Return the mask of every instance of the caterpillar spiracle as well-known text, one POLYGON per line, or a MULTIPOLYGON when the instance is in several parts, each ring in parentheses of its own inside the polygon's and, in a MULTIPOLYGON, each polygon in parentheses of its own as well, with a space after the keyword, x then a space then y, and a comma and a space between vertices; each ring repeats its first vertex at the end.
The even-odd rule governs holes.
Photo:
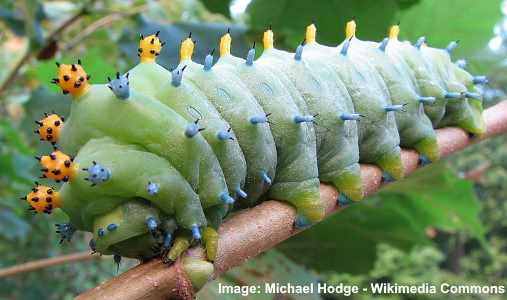
POLYGON ((37 121, 40 138, 58 146, 52 153, 38 157, 44 177, 63 183, 60 190, 37 184, 25 198, 33 211, 50 213, 58 207, 68 215, 70 222, 56 225, 62 241, 69 240, 77 229, 94 233, 89 245, 95 252, 114 255, 117 262, 124 256, 143 260, 161 256, 166 261, 174 261, 192 244, 201 242, 205 245, 209 262, 215 259, 218 236, 217 229, 233 208, 253 205, 266 198, 286 201, 298 210, 297 226, 304 226, 322 220, 325 209, 319 195, 319 182, 329 183, 339 191, 341 199, 360 200, 363 196, 359 163, 375 164, 383 170, 387 180, 403 178, 400 147, 415 149, 427 162, 440 159, 434 128, 457 125, 472 134, 480 135, 486 131, 482 117, 481 88, 475 86, 487 82, 484 76, 473 76, 452 61, 450 55, 456 44, 452 43, 445 49, 430 48, 423 37, 413 44, 398 40, 399 26, 392 26, 387 37, 379 43, 356 39, 356 23, 351 21, 346 24, 346 39, 335 48, 316 43, 316 27, 312 24, 307 27, 305 41, 292 53, 274 48, 272 29, 264 31, 262 55, 256 59, 255 46, 250 49, 244 59, 231 55, 231 36, 227 32, 220 40, 218 61, 214 63, 213 53, 208 54, 203 65, 191 61, 195 42, 189 37, 181 42, 179 66, 170 71, 155 63, 164 45, 158 34, 140 37, 138 52, 140 63, 124 74, 117 73, 104 84, 91 84, 82 64, 58 64, 58 76, 52 81, 73 98, 70 115, 64 118, 52 113, 37 121))

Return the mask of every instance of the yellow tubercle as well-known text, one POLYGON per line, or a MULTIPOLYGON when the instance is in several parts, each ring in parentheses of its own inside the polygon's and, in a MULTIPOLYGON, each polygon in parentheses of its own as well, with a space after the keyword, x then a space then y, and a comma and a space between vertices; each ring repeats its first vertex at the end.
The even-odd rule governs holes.
POLYGON ((306 29, 305 38, 306 43, 311 43, 316 41, 316 31, 317 31, 316 27, 313 23, 309 25, 308 25, 306 29))
POLYGON ((399 25, 395 25, 391 26, 388 33, 389 39, 393 39, 397 41, 400 30, 399 25))
POLYGON ((89 81, 90 77, 81 65, 79 59, 77 64, 61 64, 57 63, 58 69, 58 77, 54 78, 52 82, 58 85, 62 90, 64 94, 70 94, 76 97, 86 94, 90 87, 89 81))
POLYGON ((164 43, 158 38, 159 32, 145 37, 141 35, 139 43, 138 54, 141 63, 152 63, 156 62, 156 58, 160 55, 161 50, 165 43, 164 43))
POLYGON ((350 20, 350 21, 346 23, 345 31, 345 35, 346 39, 349 39, 355 36, 356 34, 356 24, 355 20, 350 20))
POLYGON ((220 57, 228 55, 230 55, 231 51, 231 47, 232 39, 229 33, 227 33, 221 37, 220 42, 220 47, 219 45, 220 51, 220 57))
POLYGON ((71 180, 76 174, 78 169, 78 164, 74 163, 72 158, 62 152, 58 150, 54 150, 51 154, 43 156, 39 159, 42 168, 43 176, 54 180, 58 182, 62 181, 66 182, 71 180))
POLYGON ((45 213, 50 214, 53 209, 61 207, 61 201, 59 193, 52 188, 47 186, 37 184, 27 196, 23 198, 28 202, 31 207, 31 210, 41 213, 45 213))
POLYGON ((194 43, 190 37, 188 38, 187 38, 181 43, 180 52, 180 61, 182 61, 187 60, 192 58, 194 47, 194 43))
POLYGON ((272 30, 270 29, 269 29, 265 31, 263 35, 263 43, 264 49, 269 49, 273 48, 274 43, 274 39, 272 30))

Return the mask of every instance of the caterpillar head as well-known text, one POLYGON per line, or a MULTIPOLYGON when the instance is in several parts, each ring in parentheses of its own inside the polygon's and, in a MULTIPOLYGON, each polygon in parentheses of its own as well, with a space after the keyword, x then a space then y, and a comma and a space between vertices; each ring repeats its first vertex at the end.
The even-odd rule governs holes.
POLYGON ((232 41, 230 33, 230 29, 228 29, 227 33, 223 35, 220 39, 220 43, 219 47, 220 51, 220 57, 221 57, 232 54, 231 53, 231 41, 232 41))
POLYGON ((56 144, 58 142, 60 131, 63 127, 64 123, 64 118, 58 115, 53 113, 54 114, 45 114, 45 117, 35 123, 39 125, 39 128, 34 132, 39 135, 41 140, 49 141, 53 144, 56 144))
POLYGON ((27 196, 22 198, 22 199, 27 201, 30 206, 29 210, 31 210, 40 213, 45 213, 50 214, 53 209, 60 207, 61 203, 60 196, 58 192, 53 189, 53 188, 36 183, 31 192, 27 196))
POLYGON ((191 60, 193 54, 194 46, 195 48, 195 43, 192 39, 191 37, 191 33, 190 32, 189 37, 182 41, 180 48, 180 61, 191 60))
POLYGON ((140 58, 141 63, 152 63, 156 61, 157 56, 159 56, 163 46, 165 45, 165 42, 162 42, 159 37, 160 31, 155 32, 157 33, 144 37, 141 33, 140 38, 138 51, 138 55, 140 58))
POLYGON ((77 97, 85 94, 88 90, 90 86, 89 83, 90 75, 88 75, 82 66, 80 60, 78 60, 77 64, 61 64, 57 62, 56 64, 58 68, 58 78, 53 78, 52 82, 58 85, 61 89, 64 94, 70 94, 77 97))
POLYGON ((51 153, 47 155, 41 157, 37 157, 42 167, 43 177, 49 178, 54 180, 58 182, 62 181, 66 182, 72 179, 75 175, 78 167, 71 157, 58 150, 56 150, 51 153))

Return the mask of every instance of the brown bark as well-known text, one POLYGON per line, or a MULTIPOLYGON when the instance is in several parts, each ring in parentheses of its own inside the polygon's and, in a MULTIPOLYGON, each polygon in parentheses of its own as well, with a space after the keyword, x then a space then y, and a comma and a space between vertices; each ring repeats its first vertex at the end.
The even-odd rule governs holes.
MULTIPOLYGON (((219 229, 220 237, 217 257, 215 263, 215 277, 253 257, 273 247, 298 232, 292 228, 296 216, 295 211, 291 206, 281 202, 271 200, 240 212, 226 221, 219 229)), ((80 295, 77 299, 83 300, 94 299, 122 299, 126 300, 141 299, 166 299, 179 298, 190 299, 192 295, 189 281, 178 265, 167 267, 157 260, 136 267, 105 283, 80 295)), ((437 130, 439 144, 442 157, 462 149, 468 145, 479 140, 479 138, 472 138, 461 129, 453 128, 445 128, 437 130)), ((506 132, 507 128, 507 101, 504 101, 484 111, 487 128, 487 132, 482 139, 506 132)), ((366 194, 371 194, 380 188, 382 173, 377 167, 370 165, 361 165, 361 174, 366 194)), ((327 215, 337 211, 336 202, 338 192, 329 185, 321 184, 321 198, 327 205, 327 215)), ((406 175, 417 169, 418 165, 418 154, 411 150, 402 150, 402 157, 406 175)))

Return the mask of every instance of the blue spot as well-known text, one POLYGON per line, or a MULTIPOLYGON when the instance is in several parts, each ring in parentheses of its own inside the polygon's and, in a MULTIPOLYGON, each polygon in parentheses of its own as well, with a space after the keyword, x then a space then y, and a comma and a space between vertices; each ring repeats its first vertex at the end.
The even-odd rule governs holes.
POLYGON ((308 122, 310 123, 314 121, 314 116, 308 115, 302 116, 304 115, 297 115, 294 117, 294 121, 296 124, 305 123, 303 122, 308 122))
POLYGON ((269 120, 268 119, 266 115, 261 115, 257 116, 254 116, 250 118, 250 122, 255 125, 258 124, 265 123, 269 120))
POLYGON ((194 123, 189 123, 186 128, 185 133, 186 136, 190 138, 195 136, 199 131, 199 127, 198 124, 194 123))
POLYGON ((484 84, 488 83, 488 80, 486 76, 474 76, 473 79, 473 83, 476 84, 484 84))
POLYGON ((269 176, 265 171, 262 171, 261 173, 261 177, 264 182, 269 185, 273 184, 272 183, 272 179, 269 176))
POLYGON ((56 233, 60 235, 60 243, 64 242, 62 241, 66 241, 70 242, 73 235, 76 230, 76 229, 72 224, 68 223, 64 223, 62 224, 55 224, 56 229, 56 233))
POLYGON ((147 186, 147 191, 151 196, 158 194, 160 190, 160 185, 157 183, 155 183, 149 182, 147 186))
POLYGON ((246 61, 245 63, 250 66, 253 65, 254 60, 256 51, 255 52, 255 48, 251 48, 248 52, 247 54, 246 61))
POLYGON ((346 40, 343 44, 342 48, 340 52, 341 55, 346 56, 351 42, 351 39, 347 39, 349 40, 346 40))
POLYGON ((403 110, 406 105, 407 104, 396 104, 392 105, 386 105, 384 108, 385 111, 388 112, 396 112, 403 111, 403 110))
POLYGON ((432 104, 434 103, 436 99, 435 97, 425 96, 417 96, 417 100, 421 103, 426 104, 432 104))
POLYGON ((359 119, 363 116, 357 113, 343 113, 340 115, 340 119, 344 121, 351 120, 356 120, 354 121, 361 120, 359 119))
POLYGON ((88 173, 88 178, 86 179, 93 183, 91 185, 95 185, 103 183, 107 181, 111 178, 111 174, 110 170, 103 166, 94 162, 93 161, 93 165, 87 169, 86 169, 88 173))
POLYGON ((163 248, 165 248, 166 249, 170 247, 172 241, 172 237, 171 233, 165 233, 164 235, 163 244, 163 248))
POLYGON ((248 197, 246 196, 248 196, 246 192, 244 191, 239 187, 236 190, 236 192, 239 197, 244 199, 248 197))
POLYGON ((207 71, 211 69, 213 65, 213 56, 211 54, 207 54, 209 55, 206 55, 204 63, 204 67, 203 67, 205 71, 207 71))
POLYGON ((194 239, 197 240, 201 240, 201 235, 200 230, 197 224, 193 224, 191 227, 192 234, 194 239))
POLYGON ((117 98, 124 100, 128 99, 130 95, 129 82, 128 77, 128 73, 124 75, 120 75, 118 71, 116 74, 116 78, 112 80, 108 78, 109 82, 107 86, 111 89, 111 91, 115 94, 117 98))
POLYGON ((217 137, 218 139, 223 141, 228 140, 233 140, 232 133, 231 135, 230 131, 228 131, 222 130, 218 132, 217 137))
POLYGON ((455 92, 446 92, 444 97, 447 99, 457 99, 462 98, 465 96, 461 93, 455 92))
POLYGON ((105 234, 105 232, 103 228, 99 228, 97 231, 97 235, 100 237, 103 237, 105 234))
POLYGON ((176 87, 180 86, 182 81, 183 71, 185 70, 186 66, 184 66, 180 69, 176 68, 171 72, 171 84, 175 87, 176 87))
POLYGON ((451 41, 446 48, 446 50, 450 55, 454 49, 457 48, 458 45, 458 41, 451 41))
POLYGON ((110 224, 106 227, 108 231, 115 231, 118 227, 118 225, 113 223, 110 224))
POLYGON ((419 163, 422 167, 423 166, 430 164, 432 161, 424 155, 420 155, 419 158, 419 163))
POLYGON ((385 172, 383 172, 382 179, 383 182, 388 183, 393 182, 395 181, 394 177, 392 177, 389 173, 385 172))
POLYGON ((468 92, 468 91, 464 93, 465 97, 475 99, 480 99, 482 98, 480 94, 478 93, 468 92))
POLYGON ((420 49, 422 45, 426 43, 426 37, 423 36, 423 37, 418 38, 418 39, 415 44, 414 46, 418 49, 420 49))
POLYGON ((380 51, 385 52, 385 50, 388 44, 389 40, 389 38, 384 38, 380 44, 378 48, 380 51))
POLYGON ((295 60, 300 61, 302 59, 303 45, 300 44, 296 49, 294 57, 295 60))

